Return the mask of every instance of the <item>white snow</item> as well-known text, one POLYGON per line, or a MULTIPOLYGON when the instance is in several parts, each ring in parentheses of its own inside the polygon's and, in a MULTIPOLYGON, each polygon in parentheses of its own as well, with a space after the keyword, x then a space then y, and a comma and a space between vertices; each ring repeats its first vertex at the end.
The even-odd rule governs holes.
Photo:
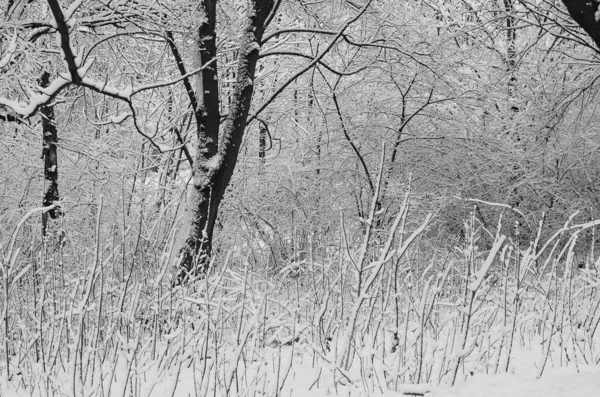
POLYGON ((130 117, 130 114, 126 113, 121 113, 123 114, 114 115, 110 117, 109 117, 108 121, 111 123, 115 124, 119 124, 121 123, 129 117, 130 117))
POLYGON ((476 279, 469 285, 469 289, 474 292, 478 290, 482 283, 495 257, 505 240, 507 236, 502 235, 495 243, 488 257, 479 270, 476 275, 476 279))
POLYGON ((72 18, 73 14, 80 6, 83 2, 83 0, 76 0, 71 4, 67 10, 63 12, 64 17, 65 21, 69 22, 72 18))
POLYGON ((48 94, 57 92, 70 82, 61 76, 51 82, 47 88, 41 89, 42 93, 32 95, 28 104, 24 104, 4 98, 0 97, 0 105, 2 105, 11 108, 16 113, 26 118, 32 115, 36 110, 36 109, 47 101, 50 95, 48 94))
MULTIPOLYGON (((392 368, 383 365, 372 367, 365 361, 362 369, 343 370, 320 360, 315 361, 314 346, 302 338, 295 346, 255 347, 242 354, 259 324, 256 317, 247 324, 239 344, 223 348, 219 359, 224 367, 223 382, 211 395, 226 396, 228 389, 231 396, 275 396, 279 390, 281 396, 302 396, 311 397, 340 396, 349 397, 419 395, 430 397, 585 397, 600 396, 600 365, 573 365, 549 368, 539 380, 535 376, 536 353, 521 347, 514 352, 514 360, 510 373, 490 374, 481 373, 461 374, 454 387, 424 383, 416 384, 396 383, 393 377, 402 375, 407 369, 398 369, 396 376, 392 368), (243 377, 249 386, 237 389, 236 382, 242 382, 243 377)), ((176 396, 203 396, 201 387, 207 387, 212 380, 202 378, 202 361, 198 359, 193 336, 188 336, 180 327, 163 336, 155 359, 151 358, 142 340, 120 338, 123 352, 115 362, 107 361, 96 368, 97 373, 92 374, 96 383, 103 379, 104 394, 92 394, 100 390, 97 384, 93 389, 76 387, 84 395, 121 396, 124 390, 126 396, 152 397, 170 396, 174 389, 176 396), (185 342, 189 348, 178 356, 167 358, 168 345, 177 346, 185 342), (125 381, 133 382, 137 393, 131 395, 125 381)), ((24 374, 15 373, 8 385, 5 377, 0 378, 0 396, 23 397, 33 395, 47 395, 34 393, 26 383, 24 374)), ((62 373, 56 374, 44 374, 40 365, 31 369, 42 379, 46 376, 50 377, 52 387, 58 387, 66 395, 72 395, 71 362, 62 373)), ((366 348, 363 358, 377 356, 376 350, 366 348)), ((207 367, 214 365, 214 359, 208 358, 207 367)), ((93 357, 93 351, 85 354, 93 357)))
POLYGON ((17 46, 16 44, 17 36, 17 32, 15 31, 8 46, 8 47, 5 52, 0 59, 0 68, 2 68, 6 66, 11 61, 12 57, 12 56, 16 50, 17 46))
MULTIPOLYGON (((379 289, 356 288, 341 296, 339 284, 319 283, 319 279, 337 274, 326 266, 316 267, 306 260, 305 273, 322 272, 315 277, 296 276, 297 272, 283 272, 286 276, 264 280, 263 271, 252 273, 250 260, 214 269, 215 274, 191 286, 173 288, 161 283, 171 255, 162 255, 154 271, 125 287, 121 278, 112 278, 109 255, 101 268, 94 259, 81 266, 82 271, 61 292, 63 301, 39 323, 35 307, 22 318, 12 307, 9 313, 14 324, 7 334, 9 378, 4 344, 0 344, 0 396, 122 396, 141 397, 184 396, 247 397, 340 396, 349 397, 417 395, 431 397, 574 397, 600 396, 600 332, 590 331, 600 318, 596 310, 600 293, 586 279, 598 276, 573 273, 572 278, 554 275, 550 284, 544 277, 527 279, 539 288, 516 287, 515 279, 506 279, 506 290, 501 282, 482 300, 477 300, 467 328, 461 311, 467 295, 467 280, 460 284, 460 293, 452 295, 452 284, 442 297, 437 287, 438 269, 417 279, 395 294, 382 282, 379 289), (380 310, 382 290, 400 298, 397 315, 392 299, 387 299, 388 309, 380 310), (36 359, 34 344, 44 340, 44 363, 36 359), (520 300, 519 312, 514 317, 514 304, 517 292, 520 300), (550 296, 542 288, 552 288, 550 296), (106 269, 101 279, 99 269, 106 269)), ((10 244, 6 260, 13 274, 23 267, 10 244)), ((218 155, 208 160, 209 167, 220 161, 218 155)), ((476 265, 485 268, 483 254, 476 265)), ((518 256, 527 260, 526 250, 518 256)), ((473 247, 460 252, 475 252, 473 247)))
POLYGON ((133 89, 132 86, 121 89, 111 86, 105 83, 101 83, 87 77, 82 77, 82 83, 87 86, 93 87, 99 91, 106 94, 128 101, 131 99, 133 89))
POLYGON ((539 380, 534 377, 517 374, 484 375, 478 374, 467 379, 463 383, 452 388, 439 387, 431 396, 439 397, 587 397, 600 396, 600 367, 589 366, 580 369, 579 374, 572 368, 562 368, 549 371, 539 380))
POLYGON ((222 157, 218 154, 216 154, 209 159, 204 162, 203 166, 210 170, 216 170, 219 166, 221 162, 222 157))

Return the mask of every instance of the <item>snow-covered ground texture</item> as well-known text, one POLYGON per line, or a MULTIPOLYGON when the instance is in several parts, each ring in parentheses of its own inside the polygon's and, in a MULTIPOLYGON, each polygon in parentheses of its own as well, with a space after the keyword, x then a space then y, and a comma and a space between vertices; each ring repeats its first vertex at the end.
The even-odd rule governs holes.
POLYGON ((0 334, 0 396, 117 396, 122 397, 177 396, 387 396, 416 395, 458 397, 555 396, 600 396, 600 282, 592 254, 581 269, 577 262, 577 235, 592 224, 563 228, 547 240, 523 245, 498 235, 483 249, 478 247, 475 228, 467 229, 465 242, 448 254, 413 242, 423 228, 403 233, 403 242, 377 244, 367 236, 357 251, 349 247, 310 255, 283 265, 263 264, 230 254, 217 258, 209 276, 173 288, 168 278, 169 256, 158 257, 155 266, 128 268, 117 240, 101 243, 84 255, 57 253, 37 257, 35 277, 26 278, 29 259, 17 250, 4 252, 0 334))
POLYGON ((131 357, 121 357, 117 365, 107 363, 103 366, 90 368, 88 384, 82 387, 76 374, 75 382, 67 371, 46 378, 41 367, 34 369, 36 381, 32 382, 32 375, 15 374, 8 385, 4 382, 0 383, 0 395, 5 396, 151 396, 301 396, 316 397, 337 395, 342 396, 387 396, 420 395, 432 397, 507 397, 512 396, 535 397, 587 397, 600 395, 600 366, 583 364, 548 368, 541 378, 537 379, 536 356, 532 351, 518 350, 518 362, 510 366, 509 373, 491 374, 482 373, 466 374, 462 373, 454 386, 429 384, 406 384, 382 370, 365 365, 363 375, 358 370, 346 372, 315 359, 309 348, 300 345, 277 348, 267 347, 254 357, 246 358, 251 361, 240 365, 237 374, 232 374, 229 364, 235 357, 235 351, 223 351, 223 372, 216 373, 210 368, 215 363, 207 363, 207 367, 189 357, 167 363, 141 355, 137 360, 130 361, 131 357), (205 380, 206 373, 214 379, 205 380))

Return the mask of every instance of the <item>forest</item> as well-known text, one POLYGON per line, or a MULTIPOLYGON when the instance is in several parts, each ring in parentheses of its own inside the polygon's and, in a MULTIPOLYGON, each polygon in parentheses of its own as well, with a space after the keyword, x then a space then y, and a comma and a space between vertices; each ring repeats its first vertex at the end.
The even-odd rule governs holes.
POLYGON ((600 222, 600 2, 589 0, 0 0, 0 396, 365 396, 378 395, 469 396, 458 392, 473 376, 523 374, 542 381, 552 371, 572 367, 580 375, 600 369, 600 237, 595 236, 600 222))

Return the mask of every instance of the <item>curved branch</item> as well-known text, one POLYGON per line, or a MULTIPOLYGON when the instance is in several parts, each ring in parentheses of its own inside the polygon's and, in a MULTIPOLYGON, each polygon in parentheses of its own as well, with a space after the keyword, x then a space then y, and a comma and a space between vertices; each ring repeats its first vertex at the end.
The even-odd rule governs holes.
POLYGON ((83 58, 83 63, 87 62, 87 60, 90 56, 93 50, 99 45, 111 39, 122 36, 133 36, 142 35, 140 36, 147 35, 151 35, 151 33, 145 32, 139 31, 141 32, 122 32, 116 33, 103 37, 92 44, 86 52, 83 58))
POLYGON ((246 125, 248 124, 258 117, 275 98, 286 88, 293 82, 321 61, 321 60, 331 49, 349 26, 359 19, 366 11, 372 2, 374 0, 368 0, 361 10, 353 17, 348 20, 338 31, 335 36, 322 52, 315 57, 312 61, 303 67, 293 75, 276 90, 247 120, 246 125))
POLYGON ((282 0, 276 0, 275 5, 274 3, 273 7, 264 24, 264 28, 266 29, 268 27, 275 17, 276 14, 282 2, 282 0))
POLYGON ((271 150, 273 146, 273 140, 272 136, 268 127, 268 125, 265 121, 261 119, 257 119, 259 122, 264 128, 266 132, 269 137, 269 147, 267 148, 265 148, 265 152, 271 150))
MULTIPOLYGON (((313 57, 299 52, 289 51, 268 51, 259 55, 259 58, 265 58, 271 56, 295 56, 304 58, 309 59, 314 59, 313 57)), ((354 70, 347 72, 340 71, 335 69, 324 62, 320 60, 318 64, 322 66, 330 72, 339 76, 348 76, 356 74, 366 69, 367 65, 354 70)))
POLYGON ((373 184, 372 179, 365 161, 362 155, 352 140, 345 126, 339 104, 335 92, 332 92, 332 97, 335 105, 339 120, 340 120, 343 132, 346 139, 349 143, 357 156, 362 166, 367 178, 369 185, 371 194, 375 194, 375 188, 373 184))
POLYGON ((11 109, 23 119, 27 119, 36 113, 40 107, 50 102, 66 87, 72 83, 68 80, 61 76, 60 76, 52 82, 47 89, 38 88, 40 93, 32 96, 28 105, 22 106, 19 102, 0 97, 0 105, 11 109))
POLYGON ((265 44, 265 43, 274 38, 282 34, 291 33, 311 33, 318 34, 335 35, 338 33, 335 31, 325 30, 321 29, 299 28, 288 28, 286 29, 281 29, 272 33, 268 35, 261 41, 261 45, 265 44))

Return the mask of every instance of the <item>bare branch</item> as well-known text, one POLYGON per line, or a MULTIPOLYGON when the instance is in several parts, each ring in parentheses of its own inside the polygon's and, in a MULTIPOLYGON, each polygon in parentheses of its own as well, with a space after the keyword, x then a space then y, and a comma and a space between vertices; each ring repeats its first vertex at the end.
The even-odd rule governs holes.
MULTIPOLYGON (((192 107, 192 110, 196 120, 197 125, 201 125, 202 121, 202 117, 197 99, 191 84, 188 77, 186 77, 182 80, 192 107)), ((172 32, 168 31, 167 30, 166 35, 167 42, 175 59, 177 66, 181 76, 186 76, 187 74, 183 60, 175 43, 174 38, 172 32)))
MULTIPOLYGON (((519 210, 514 207, 507 204, 484 201, 479 199, 475 199, 469 198, 471 199, 464 199, 467 201, 484 204, 487 205, 500 207, 509 209, 520 215, 525 221, 529 227, 529 223, 527 219, 523 213, 519 210)), ((460 197, 456 197, 457 199, 461 199, 460 197)))
MULTIPOLYGON (((259 58, 265 58, 271 56, 295 56, 313 60, 315 57, 298 52, 290 51, 268 51, 259 55, 259 58)), ((353 75, 359 73, 367 68, 369 66, 364 66, 354 70, 348 72, 342 71, 335 69, 319 59, 318 64, 322 66, 329 71, 339 76, 348 76, 353 75)))
POLYGON ((288 33, 311 33, 318 34, 335 35, 339 32, 328 30, 319 29, 299 28, 288 28, 286 29, 281 29, 274 32, 268 35, 262 40, 261 45, 265 44, 267 42, 277 36, 288 33))
POLYGON ((343 132, 346 139, 349 143, 359 160, 362 166, 368 181, 370 189, 371 194, 375 194, 375 188, 372 179, 365 161, 362 155, 354 143, 349 134, 345 126, 344 122, 338 101, 335 92, 332 93, 333 100, 335 105, 339 120, 340 120, 343 132))
POLYGON ((280 6, 282 2, 282 0, 276 0, 271 11, 266 20, 264 24, 264 28, 266 29, 268 27, 275 17, 280 6))
MULTIPOLYGON (((66 87, 73 84, 88 88, 94 91, 104 95, 130 103, 133 96, 147 90, 173 85, 183 80, 200 72, 214 62, 214 59, 200 67, 184 75, 172 80, 154 83, 137 87, 132 86, 121 89, 111 86, 106 82, 102 83, 88 77, 80 77, 79 83, 74 83, 68 74, 62 73, 58 78, 54 79, 47 88, 37 87, 40 93, 31 97, 29 104, 23 106, 15 101, 0 97, 0 105, 11 109, 25 120, 34 115, 40 107, 50 102, 66 87)), ((84 76, 94 61, 92 58, 86 65, 78 69, 77 76, 84 76)))
POLYGON ((255 119, 259 116, 274 99, 279 96, 279 94, 293 82, 321 61, 321 60, 331 49, 343 34, 347 28, 361 17, 366 11, 372 2, 374 0, 368 0, 361 10, 353 17, 343 24, 334 37, 322 52, 315 57, 312 61, 303 67, 293 75, 276 90, 248 119, 247 124, 251 123, 255 119))
MULTIPOLYGON (((56 23, 56 29, 58 30, 60 37, 60 46, 64 55, 65 60, 67 63, 72 82, 78 83, 82 80, 78 73, 78 66, 75 53, 74 54, 70 44, 69 28, 67 24, 69 18, 74 10, 74 9, 69 8, 66 18, 57 0, 47 0, 56 23)), ((81 3, 79 0, 73 4, 81 3)))

